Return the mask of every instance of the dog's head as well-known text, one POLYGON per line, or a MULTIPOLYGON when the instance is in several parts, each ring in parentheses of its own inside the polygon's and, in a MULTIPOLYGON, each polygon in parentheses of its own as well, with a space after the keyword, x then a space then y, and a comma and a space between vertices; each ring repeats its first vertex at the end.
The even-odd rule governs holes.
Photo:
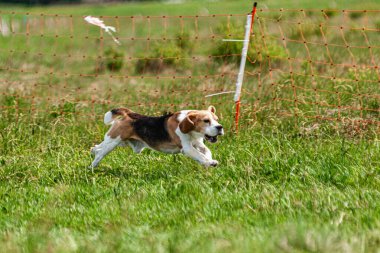
POLYGON ((189 134, 187 133, 194 132, 203 135, 205 139, 213 143, 217 141, 217 135, 223 135, 224 131, 222 125, 218 122, 218 118, 215 114, 216 110, 214 106, 209 106, 208 110, 189 111, 184 119, 180 122, 179 127, 182 133, 189 134))

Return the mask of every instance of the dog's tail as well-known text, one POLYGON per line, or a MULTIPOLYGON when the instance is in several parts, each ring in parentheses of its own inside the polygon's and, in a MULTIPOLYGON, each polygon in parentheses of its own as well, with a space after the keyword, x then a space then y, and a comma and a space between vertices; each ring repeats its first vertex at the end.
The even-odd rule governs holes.
POLYGON ((112 109, 112 110, 107 112, 104 116, 104 122, 106 125, 110 125, 114 123, 114 120, 120 117, 124 118, 128 113, 132 112, 132 111, 126 108, 115 108, 117 109, 112 109))

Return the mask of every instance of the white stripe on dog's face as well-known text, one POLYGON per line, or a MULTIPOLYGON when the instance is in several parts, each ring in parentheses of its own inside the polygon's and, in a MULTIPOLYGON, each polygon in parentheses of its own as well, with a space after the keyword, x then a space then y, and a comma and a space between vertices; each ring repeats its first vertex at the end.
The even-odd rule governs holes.
POLYGON ((180 112, 180 113, 177 119, 178 119, 178 122, 182 122, 187 116, 189 112, 194 112, 197 110, 183 110, 181 111, 180 112))
POLYGON ((223 128, 220 127, 222 127, 217 120, 218 119, 215 115, 210 112, 208 112, 209 116, 205 118, 210 120, 210 122, 208 126, 206 126, 205 130, 205 134, 210 135, 208 136, 212 136, 223 135, 224 133, 223 128))

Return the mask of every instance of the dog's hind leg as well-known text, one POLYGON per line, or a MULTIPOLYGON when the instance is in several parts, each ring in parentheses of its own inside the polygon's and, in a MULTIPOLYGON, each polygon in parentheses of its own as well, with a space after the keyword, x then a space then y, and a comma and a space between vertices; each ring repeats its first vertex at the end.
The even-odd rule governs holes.
POLYGON ((109 137, 111 136, 106 135, 104 141, 98 145, 95 145, 95 146, 91 151, 95 156, 94 160, 91 165, 92 168, 97 167, 97 166, 102 159, 110 152, 121 143, 121 139, 120 137, 114 138, 109 137))
POLYGON ((146 146, 143 142, 136 140, 131 139, 127 141, 128 143, 135 153, 141 153, 142 151, 146 146))
POLYGON ((121 141, 119 145, 117 146, 123 147, 127 146, 126 142, 125 141, 121 141))
POLYGON ((102 144, 103 142, 99 144, 94 146, 95 147, 92 147, 90 151, 93 156, 95 156, 98 151, 101 150, 102 144))

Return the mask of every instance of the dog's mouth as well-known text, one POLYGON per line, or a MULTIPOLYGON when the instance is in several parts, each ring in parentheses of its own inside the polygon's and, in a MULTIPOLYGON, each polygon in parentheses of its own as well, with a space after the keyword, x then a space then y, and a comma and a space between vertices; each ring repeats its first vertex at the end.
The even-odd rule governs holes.
POLYGON ((205 137, 206 140, 212 143, 218 142, 217 141, 217 136, 210 136, 206 134, 205 137))

